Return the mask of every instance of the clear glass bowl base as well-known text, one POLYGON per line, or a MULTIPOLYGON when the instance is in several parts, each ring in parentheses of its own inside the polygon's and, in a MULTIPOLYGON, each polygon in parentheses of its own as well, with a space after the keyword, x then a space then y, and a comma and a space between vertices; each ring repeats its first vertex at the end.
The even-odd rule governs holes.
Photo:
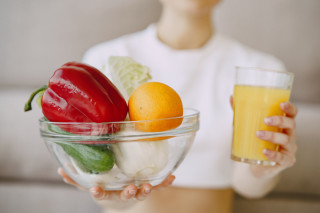
POLYGON ((76 183, 85 188, 90 188, 95 186, 99 186, 105 190, 122 190, 128 185, 133 184, 139 187, 145 183, 149 183, 154 186, 160 184, 168 175, 173 173, 179 166, 187 154, 194 140, 196 133, 199 128, 199 111, 185 108, 183 117, 170 118, 142 121, 129 121, 97 123, 53 122, 48 121, 44 118, 40 119, 40 133, 48 149, 56 159, 64 170, 76 183), (171 125, 173 121, 179 121, 179 125, 174 128, 168 128, 165 130, 149 131, 145 131, 145 127, 157 125, 166 127, 171 125))
POLYGON ((231 153, 231 158, 232 160, 246 163, 255 165, 270 166, 275 166, 277 162, 269 161, 262 160, 250 159, 236 156, 232 154, 231 153))

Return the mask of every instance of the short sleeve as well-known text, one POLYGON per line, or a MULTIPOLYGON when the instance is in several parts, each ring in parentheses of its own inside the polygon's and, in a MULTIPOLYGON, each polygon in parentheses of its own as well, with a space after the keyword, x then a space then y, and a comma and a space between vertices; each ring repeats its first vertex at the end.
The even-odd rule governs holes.
POLYGON ((285 67, 284 63, 275 57, 274 56, 266 55, 268 56, 264 57, 263 58, 260 62, 260 67, 262 67, 275 70, 278 71, 286 71, 286 67, 285 67))
POLYGON ((100 46, 94 46, 92 47, 86 51, 82 59, 82 62, 90 65, 95 67, 100 70, 102 69, 103 65, 103 61, 101 57, 102 55, 101 51, 99 47, 100 46))

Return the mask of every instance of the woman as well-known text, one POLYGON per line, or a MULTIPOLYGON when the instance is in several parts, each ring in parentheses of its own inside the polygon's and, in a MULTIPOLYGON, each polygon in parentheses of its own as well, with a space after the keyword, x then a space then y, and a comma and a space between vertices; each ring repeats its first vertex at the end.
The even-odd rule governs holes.
MULTIPOLYGON (((229 158, 231 147, 232 108, 228 105, 233 86, 233 72, 235 66, 249 66, 283 70, 283 65, 273 57, 250 49, 231 39, 217 33, 213 27, 211 15, 212 10, 218 4, 220 0, 160 0, 163 6, 162 14, 157 24, 149 26, 146 30, 97 45, 90 49, 84 57, 83 61, 101 69, 110 55, 126 55, 151 68, 153 80, 165 83, 174 88, 181 96, 185 106, 191 107, 201 110, 201 126, 193 146, 184 162, 176 172, 176 180, 173 187, 165 188, 171 184, 175 177, 170 175, 161 185, 154 187, 146 183, 139 191, 133 184, 121 192, 108 192, 96 187, 90 189, 90 193, 97 202, 106 208, 107 212, 169 213, 174 212, 192 213, 197 212, 211 212, 228 213, 232 212, 234 191, 248 198, 259 198, 270 192, 277 182, 279 173, 294 164, 296 148, 295 123, 294 118, 297 113, 297 108, 289 102, 281 103, 281 108, 287 116, 275 116, 266 118, 265 123, 270 126, 276 126, 286 130, 282 133, 262 131, 257 132, 257 137, 280 145, 280 151, 263 150, 264 156, 278 164, 273 167, 266 167, 232 162, 229 158), (135 200, 143 200, 148 197, 143 203, 135 200), (167 188, 164 190, 156 189, 167 188)), ((76 185, 60 168, 59 172, 67 183, 76 185)))

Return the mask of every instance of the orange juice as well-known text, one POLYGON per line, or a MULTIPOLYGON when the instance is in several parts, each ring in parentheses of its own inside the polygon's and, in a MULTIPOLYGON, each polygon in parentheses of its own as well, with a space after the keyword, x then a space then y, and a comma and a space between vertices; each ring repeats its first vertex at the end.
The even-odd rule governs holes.
POLYGON ((275 131, 282 131, 276 127, 265 126, 264 119, 265 117, 277 115, 285 115, 280 108, 280 103, 288 101, 290 96, 290 90, 284 89, 273 88, 254 86, 235 85, 234 90, 234 110, 233 133, 232 158, 238 160, 249 162, 260 161, 269 161, 262 152, 265 148, 273 150, 277 150, 278 146, 270 142, 259 139, 256 135, 256 131, 260 130, 275 131))

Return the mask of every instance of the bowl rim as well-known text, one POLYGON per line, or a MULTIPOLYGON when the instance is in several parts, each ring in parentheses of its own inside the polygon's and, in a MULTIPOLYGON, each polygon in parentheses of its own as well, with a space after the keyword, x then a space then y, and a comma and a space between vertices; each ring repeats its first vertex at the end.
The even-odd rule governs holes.
POLYGON ((130 141, 136 141, 147 140, 151 138, 167 138, 173 136, 173 137, 190 133, 199 130, 199 119, 200 111, 192 108, 184 108, 184 113, 189 112, 182 116, 169 118, 149 120, 133 121, 108 122, 100 123, 76 122, 54 122, 48 121, 43 117, 39 119, 40 123, 40 133, 43 138, 61 139, 68 140, 68 142, 83 143, 86 141, 90 144, 104 144, 121 142, 130 141), (137 131, 128 132, 128 134, 118 134, 119 132, 109 134, 97 135, 66 134, 60 134, 56 132, 49 131, 42 129, 47 126, 55 125, 53 126, 66 125, 108 125, 112 124, 119 125, 134 125, 140 122, 149 122, 156 121, 169 120, 171 119, 183 119, 182 124, 174 129, 170 129, 165 131, 153 132, 141 131, 135 130, 137 131), (185 119, 187 119, 186 123, 184 123, 185 119), (193 122, 188 123, 189 120, 193 122))
POLYGON ((59 125, 98 125, 117 124, 131 124, 142 123, 158 121, 170 120, 177 119, 189 118, 190 117, 198 116, 200 115, 200 111, 196 109, 192 108, 184 108, 183 111, 184 114, 186 110, 188 111, 192 111, 192 113, 181 116, 175 117, 165 118, 157 119, 145 120, 133 121, 127 120, 123 121, 107 122, 102 122, 98 123, 94 122, 58 122, 50 121, 46 120, 44 116, 39 119, 40 124, 41 123, 59 125))

